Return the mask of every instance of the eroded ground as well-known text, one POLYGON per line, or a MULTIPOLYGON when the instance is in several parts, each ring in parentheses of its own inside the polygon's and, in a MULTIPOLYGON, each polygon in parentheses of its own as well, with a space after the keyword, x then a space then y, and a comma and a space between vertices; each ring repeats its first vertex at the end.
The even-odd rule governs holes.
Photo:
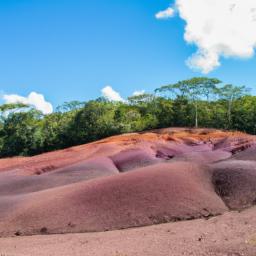
POLYGON ((112 137, 101 141, 29 158, 0 159, 0 237, 0 253, 8 255, 111 255, 115 256, 144 255, 256 255, 256 208, 256 148, 255 137, 236 132, 226 132, 210 129, 179 129, 172 128, 137 134, 130 134, 112 137), (29 235, 44 235, 27 237, 29 235))

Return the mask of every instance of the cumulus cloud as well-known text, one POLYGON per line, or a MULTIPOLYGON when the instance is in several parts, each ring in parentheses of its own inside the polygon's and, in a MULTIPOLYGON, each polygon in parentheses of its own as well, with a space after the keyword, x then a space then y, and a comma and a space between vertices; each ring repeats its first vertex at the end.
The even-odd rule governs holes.
POLYGON ((121 95, 110 86, 107 86, 105 87, 101 90, 102 96, 110 101, 118 101, 122 102, 126 101, 120 96, 121 95))
POLYGON ((32 106, 36 109, 40 111, 44 114, 49 114, 53 112, 53 108, 52 104, 46 101, 43 95, 35 92, 31 92, 27 97, 19 96, 21 95, 12 94, 8 95, 6 94, 2 97, 5 102, 9 104, 20 103, 32 106))
POLYGON ((220 57, 249 58, 253 57, 256 45, 256 0, 176 0, 176 8, 181 18, 185 20, 186 24, 184 38, 188 43, 195 44, 198 48, 197 52, 192 55, 187 61, 187 65, 191 68, 206 73, 210 72, 221 65, 220 57))
POLYGON ((137 90, 139 91, 134 91, 133 94, 133 96, 139 96, 145 94, 145 90, 137 90))
POLYGON ((159 12, 154 16, 158 19, 168 19, 174 16, 175 12, 176 11, 172 8, 170 7, 165 10, 159 12))

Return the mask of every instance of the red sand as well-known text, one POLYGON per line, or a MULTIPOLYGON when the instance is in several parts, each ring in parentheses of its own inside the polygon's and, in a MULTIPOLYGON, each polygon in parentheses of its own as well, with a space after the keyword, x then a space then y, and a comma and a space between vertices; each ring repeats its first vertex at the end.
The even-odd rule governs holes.
POLYGON ((135 169, 141 167, 154 164, 160 161, 157 158, 156 154, 150 147, 143 149, 131 149, 122 151, 115 155, 111 157, 111 158, 116 166, 120 172, 123 172, 135 169))
MULTIPOLYGON (((15 209, 9 214, 7 218, 1 218, 0 227, 1 235, 12 235, 19 231, 22 234, 29 235, 39 233, 42 228, 47 228, 47 233, 76 232, 101 231, 149 225, 186 219, 190 219, 213 216, 222 213, 227 209, 220 198, 215 193, 209 175, 203 170, 194 165, 183 163, 176 163, 170 164, 166 163, 149 167, 122 175, 115 175, 111 177, 98 179, 90 182, 82 182, 71 185, 22 196, 19 196, 14 204, 16 204, 15 209)), ((6 216, 6 210, 1 211, 6 216)))
POLYGON ((242 141, 242 145, 245 147, 249 147, 256 138, 239 132, 227 132, 211 129, 199 129, 195 130, 191 129, 175 128, 169 128, 167 129, 162 129, 151 132, 128 134, 111 137, 97 142, 48 153, 33 157, 27 158, 18 158, 0 159, 0 171, 6 171, 16 169, 20 169, 34 172, 44 169, 53 170, 58 168, 67 166, 71 164, 79 162, 94 156, 112 156, 123 150, 133 148, 136 144, 137 146, 143 143, 152 143, 153 148, 157 144, 164 144, 172 148, 177 146, 178 148, 182 145, 186 147, 186 143, 191 145, 191 143, 187 141, 193 139, 193 145, 195 142, 202 143, 209 143, 216 147, 214 148, 237 151, 241 146, 238 141, 242 141), (223 141, 227 141, 229 142, 223 143, 223 141))
POLYGON ((119 229, 163 223, 196 218, 208 218, 222 213, 231 209, 241 209, 255 204, 256 173, 254 161, 239 161, 234 158, 255 160, 254 156, 255 137, 241 133, 220 131, 212 129, 182 129, 170 128, 144 133, 122 135, 109 138, 93 143, 27 158, 0 159, 0 236, 39 234, 99 231, 119 229))
POLYGON ((215 186, 217 192, 222 198, 226 204, 230 209, 240 209, 249 207, 256 204, 256 163, 253 161, 240 161, 229 160, 231 161, 220 162, 212 165, 213 175, 213 182, 215 186))

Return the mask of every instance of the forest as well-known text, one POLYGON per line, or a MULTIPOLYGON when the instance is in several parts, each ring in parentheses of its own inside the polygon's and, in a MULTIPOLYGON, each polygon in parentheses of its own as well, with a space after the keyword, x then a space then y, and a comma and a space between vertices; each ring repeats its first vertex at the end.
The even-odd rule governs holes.
POLYGON ((256 96, 250 95, 250 89, 244 86, 237 86, 230 84, 226 84, 216 78, 197 77, 167 85, 158 88, 153 92, 130 97, 124 102, 112 102, 102 97, 85 102, 71 101, 57 107, 54 113, 45 116, 39 111, 30 106, 22 104, 4 104, 0 106, 0 157, 23 156, 28 156, 90 142, 113 135, 167 127, 199 127, 237 130, 256 135, 256 96))

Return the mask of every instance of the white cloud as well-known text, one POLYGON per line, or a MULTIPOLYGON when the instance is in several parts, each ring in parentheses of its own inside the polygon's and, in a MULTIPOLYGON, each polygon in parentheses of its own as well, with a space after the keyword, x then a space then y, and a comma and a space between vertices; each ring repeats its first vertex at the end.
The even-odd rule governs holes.
POLYGON ((107 86, 105 87, 101 90, 102 96, 111 101, 118 101, 122 102, 126 101, 120 96, 121 95, 110 86, 107 86))
POLYGON ((139 96, 145 94, 145 90, 138 90, 140 91, 135 91, 133 92, 133 96, 139 96))
POLYGON ((174 16, 175 12, 176 11, 172 8, 170 7, 165 10, 159 12, 154 16, 158 19, 168 19, 174 16))
POLYGON ((5 103, 13 104, 14 103, 21 103, 35 107, 35 109, 42 111, 43 114, 49 114, 53 112, 53 105, 52 107, 51 103, 47 102, 42 94, 39 94, 35 92, 31 92, 27 97, 25 97, 18 95, 14 94, 6 95, 8 94, 3 95, 3 99, 5 100, 5 103))
POLYGON ((187 65, 193 69, 199 70, 204 73, 208 73, 221 65, 220 61, 221 57, 248 58, 253 57, 256 45, 256 0, 176 0, 176 7, 180 15, 180 17, 186 21, 185 33, 184 38, 189 43, 195 44, 198 48, 197 52, 190 57, 187 61, 187 65))

